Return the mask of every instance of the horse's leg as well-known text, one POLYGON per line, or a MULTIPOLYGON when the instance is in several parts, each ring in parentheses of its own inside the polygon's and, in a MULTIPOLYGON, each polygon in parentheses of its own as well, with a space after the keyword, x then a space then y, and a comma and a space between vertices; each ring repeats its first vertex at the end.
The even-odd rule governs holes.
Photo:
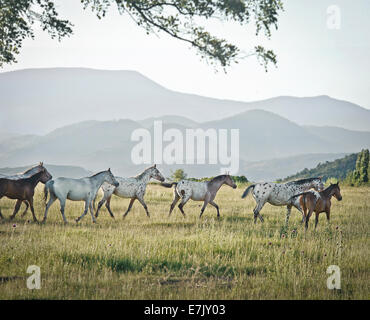
POLYGON ((47 218, 47 214, 50 207, 55 201, 56 199, 55 195, 51 192, 50 193, 50 197, 45 209, 43 221, 42 219, 42 223, 45 223, 47 218))
POLYGON ((114 218, 114 215, 110 207, 111 198, 112 196, 110 195, 106 200, 106 201, 105 205, 111 217, 114 218))
POLYGON ((146 212, 148 219, 150 216, 150 215, 148 211, 147 205, 145 203, 143 199, 138 197, 137 200, 138 198, 138 200, 143 206, 146 212))
POLYGON ((96 209, 95 217, 98 217, 99 212, 104 203, 105 203, 106 200, 103 196, 103 199, 99 201, 97 211, 96 209))
MULTIPOLYGON (((103 186, 102 191, 103 189, 103 198, 99 201, 95 216, 98 217, 99 211, 105 202, 105 205, 108 211, 112 218, 114 218, 114 216, 110 208, 110 203, 111 197, 114 191, 114 187, 113 189, 109 188, 108 189, 103 186)), ((97 193, 95 198, 96 198, 98 193, 97 193)), ((94 200, 95 202, 95 199, 94 200)))
POLYGON ((208 201, 204 201, 204 203, 201 210, 199 218, 201 218, 206 207, 208 203, 208 201))
POLYGON ((64 223, 66 224, 68 223, 66 218, 65 215, 65 209, 66 199, 63 200, 59 198, 60 206, 60 212, 61 212, 64 223))
MULTIPOLYGON (((1 212, 1 207, 0 210, 0 218, 3 219, 4 219, 4 218, 1 212)), ((3 196, 0 195, 0 200, 3 196)))
POLYGON ((309 220, 312 214, 313 210, 309 209, 308 213, 305 220, 305 230, 309 229, 308 228, 308 226, 309 220))
POLYGON ((206 207, 210 201, 210 196, 208 192, 205 197, 204 201, 200 214, 199 218, 201 218, 206 207))
POLYGON ((77 222, 78 222, 87 214, 89 206, 89 202, 87 199, 85 202, 85 208, 83 214, 75 220, 77 224, 77 222))
POLYGON ((213 201, 210 201, 209 203, 216 208, 217 212, 217 217, 219 220, 220 217, 219 208, 217 204, 213 201))
POLYGON ((261 199, 257 204, 253 211, 254 213, 254 223, 256 223, 257 219, 258 216, 260 220, 262 222, 264 222, 264 221, 263 217, 259 214, 260 211, 263 207, 266 202, 266 201, 261 199))
POLYGON ((10 220, 14 219, 16 215, 19 210, 23 200, 17 200, 13 213, 10 218, 10 220))
POLYGON ((172 203, 170 207, 169 213, 168 217, 169 215, 169 218, 174 208, 178 201, 179 201, 180 197, 177 192, 178 191, 174 190, 174 198, 172 203))
POLYGON ((293 205, 288 205, 287 207, 286 222, 285 221, 286 225, 287 227, 288 225, 288 224, 291 212, 292 206, 293 205))
POLYGON ((95 195, 95 196, 92 202, 94 212, 96 209, 96 200, 98 195, 98 191, 95 195))
POLYGON ((34 222, 38 222, 38 221, 35 215, 33 204, 33 197, 30 197, 28 200, 30 207, 34 222))
POLYGON ((315 221, 315 229, 316 229, 319 219, 319 213, 316 212, 315 221))
POLYGON ((326 212, 327 222, 330 223, 330 210, 329 208, 326 212))
POLYGON ((93 205, 94 199, 91 199, 89 206, 90 211, 93 223, 96 223, 96 220, 94 216, 94 212, 93 205))
POLYGON ((131 198, 129 205, 126 211, 123 216, 124 219, 126 217, 128 213, 131 209, 135 200, 137 199, 135 198, 131 198))
POLYGON ((29 205, 27 201, 24 201, 24 203, 26 206, 26 207, 21 216, 22 217, 24 217, 26 214, 29 207, 29 205))
POLYGON ((190 196, 188 196, 183 198, 182 198, 181 202, 178 206, 178 207, 185 218, 185 216, 186 216, 184 211, 183 208, 187 202, 190 198, 190 196))

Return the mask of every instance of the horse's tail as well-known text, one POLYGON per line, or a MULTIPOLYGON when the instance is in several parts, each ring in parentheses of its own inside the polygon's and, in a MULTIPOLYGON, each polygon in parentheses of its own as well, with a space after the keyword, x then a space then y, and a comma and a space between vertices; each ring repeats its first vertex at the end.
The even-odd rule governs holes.
POLYGON ((242 195, 242 198, 245 198, 248 194, 250 191, 250 190, 255 189, 253 188, 257 185, 254 184, 252 185, 251 185, 246 189, 242 195))
POLYGON ((46 182, 44 188, 44 199, 45 203, 47 201, 48 193, 49 189, 51 189, 54 183, 53 179, 52 181, 51 179, 50 181, 46 182))
POLYGON ((170 188, 174 185, 177 186, 178 182, 173 182, 169 183, 161 183, 161 186, 168 188, 170 188))

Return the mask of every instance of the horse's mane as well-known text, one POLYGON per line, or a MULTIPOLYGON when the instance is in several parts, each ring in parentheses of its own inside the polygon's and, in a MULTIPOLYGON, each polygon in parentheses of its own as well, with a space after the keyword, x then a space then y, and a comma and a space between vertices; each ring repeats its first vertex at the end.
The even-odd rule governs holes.
POLYGON ((217 176, 211 179, 209 182, 215 182, 223 179, 228 175, 220 175, 218 176, 217 176))
POLYGON ((149 169, 153 168, 153 166, 152 166, 150 167, 149 167, 143 170, 142 172, 135 176, 133 177, 140 180, 149 169))
POLYGON ((320 179, 319 177, 316 177, 312 178, 308 178, 292 181, 291 181, 287 183, 299 185, 304 184, 310 182, 314 181, 312 180, 320 179))
POLYGON ((329 186, 322 191, 320 191, 326 194, 331 192, 330 191, 336 187, 337 186, 339 185, 337 184, 330 184, 330 186, 329 186))
POLYGON ((94 177, 102 173, 108 171, 106 170, 99 172, 89 177, 94 177))
POLYGON ((30 172, 36 168, 42 165, 39 164, 35 166, 28 169, 22 173, 19 174, 23 175, 26 174, 30 172))
POLYGON ((44 172, 41 171, 39 171, 37 172, 32 174, 31 176, 27 177, 23 177, 17 180, 17 181, 26 180, 31 180, 35 178, 35 176, 40 175, 44 172))

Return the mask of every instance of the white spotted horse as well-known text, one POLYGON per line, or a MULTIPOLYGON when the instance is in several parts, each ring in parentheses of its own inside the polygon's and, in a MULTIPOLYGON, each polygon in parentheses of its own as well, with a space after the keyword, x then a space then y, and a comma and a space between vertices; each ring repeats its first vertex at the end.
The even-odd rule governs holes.
POLYGON ((214 178, 209 181, 204 181, 200 182, 187 180, 182 180, 178 182, 166 183, 162 183, 161 185, 169 188, 175 185, 174 192, 174 198, 170 208, 169 215, 170 216, 176 204, 181 198, 181 202, 178 207, 185 218, 185 213, 183 208, 189 199, 196 201, 204 201, 204 203, 200 213, 200 218, 209 202, 217 211, 217 218, 220 218, 219 207, 214 201, 217 193, 223 184, 225 184, 233 188, 233 189, 237 188, 235 183, 230 176, 231 175, 225 174, 227 175, 220 175, 214 178))
POLYGON ((117 187, 104 183, 102 186, 102 188, 104 195, 100 202, 98 203, 98 207, 95 216, 98 217, 99 211, 103 204, 106 202, 106 207, 108 211, 112 218, 114 218, 114 215, 110 207, 111 198, 113 194, 119 197, 124 198, 131 198, 128 208, 122 217, 126 217, 128 213, 131 209, 136 198, 142 205, 144 208, 148 217, 150 217, 146 203, 144 202, 144 198, 146 187, 148 183, 152 178, 163 182, 165 179, 156 167, 156 164, 144 170, 141 174, 134 177, 127 178, 117 177, 116 178, 120 185, 117 187))
POLYGON ((250 191, 254 191, 252 194, 257 204, 253 211, 254 213, 254 222, 255 224, 258 216, 262 223, 263 219, 260 212, 266 202, 276 206, 287 206, 286 224, 288 224, 292 206, 296 207, 303 215, 303 211, 297 200, 292 198, 294 195, 302 193, 311 189, 312 188, 320 192, 324 187, 321 176, 316 178, 308 178, 281 184, 280 183, 264 182, 253 184, 248 187, 243 193, 242 198, 246 197, 250 191))

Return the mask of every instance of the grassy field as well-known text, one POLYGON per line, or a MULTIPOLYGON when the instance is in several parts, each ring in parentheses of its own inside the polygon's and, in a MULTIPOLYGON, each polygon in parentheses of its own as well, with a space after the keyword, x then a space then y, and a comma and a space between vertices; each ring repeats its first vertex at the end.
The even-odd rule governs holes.
MULTIPOLYGON (((113 197, 111 206, 116 215, 116 220, 111 219, 105 208, 101 212, 97 224, 93 224, 89 214, 78 225, 73 220, 83 212, 83 203, 67 202, 66 213, 69 225, 63 224, 58 201, 51 207, 46 225, 32 224, 30 211, 25 218, 20 218, 23 207, 14 221, 0 221, 0 299, 370 299, 370 206, 369 202, 370 188, 342 188, 343 202, 333 199, 331 223, 327 224, 325 214, 321 214, 318 229, 314 231, 312 219, 308 232, 304 232, 299 211, 293 210, 288 228, 284 230, 285 208, 266 205, 262 211, 266 222, 254 225, 252 212, 254 201, 251 196, 242 201, 241 196, 244 186, 234 190, 223 186, 216 199, 221 211, 221 219, 217 222, 215 209, 209 205, 200 221, 199 216, 201 203, 189 201, 185 208, 187 216, 184 220, 177 207, 169 219, 167 215, 172 198, 172 190, 151 184, 147 190, 146 200, 152 217, 148 219, 142 207, 137 201, 125 221, 121 217, 130 200, 113 197), (41 290, 30 290, 26 288, 27 268, 30 264, 41 267, 41 290), (328 276, 326 272, 328 265, 339 265, 341 272, 341 290, 328 290, 326 283, 328 276)), ((40 221, 45 207, 40 187, 35 197, 36 213, 40 221)), ((9 218, 15 202, 4 198, 0 202, 4 217, 9 218)))

